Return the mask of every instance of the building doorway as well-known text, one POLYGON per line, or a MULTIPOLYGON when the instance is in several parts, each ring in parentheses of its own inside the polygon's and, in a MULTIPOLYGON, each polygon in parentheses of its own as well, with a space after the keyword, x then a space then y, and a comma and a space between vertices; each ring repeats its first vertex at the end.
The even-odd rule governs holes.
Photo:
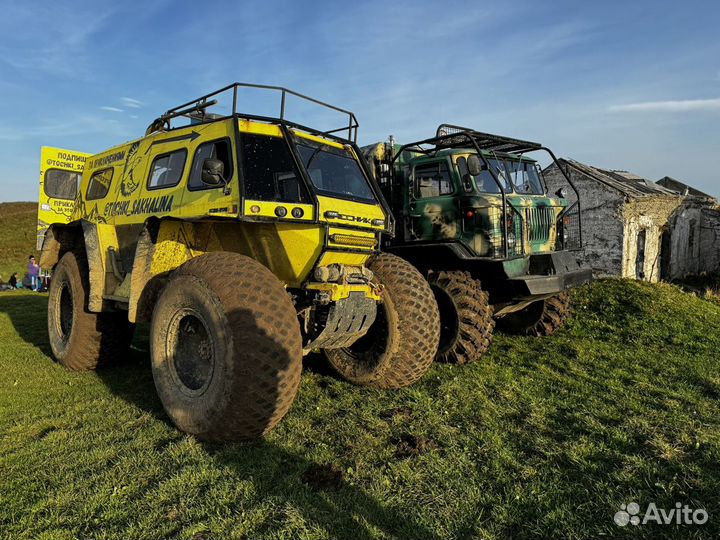
POLYGON ((664 229, 661 236, 660 267, 660 279, 664 281, 669 281, 671 278, 671 233, 669 229, 664 229))
POLYGON ((643 280, 645 276, 644 268, 645 264, 645 256, 646 234, 646 230, 642 228, 642 230, 638 232, 637 240, 636 261, 636 269, 635 273, 638 280, 643 280))

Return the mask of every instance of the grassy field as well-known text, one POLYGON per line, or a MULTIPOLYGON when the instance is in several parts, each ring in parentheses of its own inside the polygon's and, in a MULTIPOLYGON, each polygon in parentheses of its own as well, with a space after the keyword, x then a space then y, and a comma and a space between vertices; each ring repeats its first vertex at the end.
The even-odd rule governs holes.
POLYGON ((3 281, 7 281, 13 272, 18 272, 18 277, 22 278, 27 271, 28 256, 32 253, 37 255, 36 250, 37 202, 13 202, 11 203, 0 203, 0 277, 3 281))
POLYGON ((411 388, 394 392, 354 387, 331 376, 317 358, 308 360, 298 399, 285 421, 264 441, 243 445, 206 445, 170 426, 156 395, 149 367, 147 329, 140 328, 128 364, 95 373, 69 373, 49 359, 45 327, 46 295, 0 292, 0 535, 4 538, 274 538, 313 537, 372 538, 563 537, 703 538, 720 536, 720 364, 720 303, 685 293, 673 286, 605 279, 575 293, 575 319, 555 337, 544 339, 497 337, 487 358, 470 366, 435 365, 423 381, 411 388), (703 526, 649 525, 619 527, 612 521, 621 504, 633 501, 671 510, 677 501, 709 512, 709 522, 703 526))

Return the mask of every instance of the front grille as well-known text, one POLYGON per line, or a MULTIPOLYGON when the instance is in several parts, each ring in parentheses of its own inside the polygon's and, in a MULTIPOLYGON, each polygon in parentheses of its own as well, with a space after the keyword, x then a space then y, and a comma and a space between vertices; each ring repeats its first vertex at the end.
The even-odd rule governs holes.
MULTIPOLYGON (((505 216, 505 223, 508 228, 508 246, 507 257, 521 256, 524 252, 524 244, 523 237, 524 227, 522 214, 513 205, 508 205, 508 210, 505 216)), ((490 242, 490 249, 487 255, 494 258, 505 258, 505 252, 503 216, 501 207, 490 207, 488 211, 487 229, 490 242)))
POLYGON ((532 207, 526 209, 526 220, 529 238, 529 242, 546 242, 550 239, 550 234, 553 228, 555 219, 555 208, 546 206, 532 207))

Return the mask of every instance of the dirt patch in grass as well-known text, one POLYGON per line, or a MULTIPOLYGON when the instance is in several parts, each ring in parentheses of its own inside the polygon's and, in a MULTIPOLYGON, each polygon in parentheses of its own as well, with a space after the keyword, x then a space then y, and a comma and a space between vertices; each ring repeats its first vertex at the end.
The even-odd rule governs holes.
POLYGON ((428 437, 421 435, 403 434, 392 442, 395 446, 395 457, 399 459, 405 459, 418 456, 427 452, 438 449, 439 445, 434 441, 428 437))
POLYGON ((337 490, 342 486, 343 480, 343 472, 336 464, 311 464, 305 471, 302 476, 302 481, 314 491, 332 491, 337 490))

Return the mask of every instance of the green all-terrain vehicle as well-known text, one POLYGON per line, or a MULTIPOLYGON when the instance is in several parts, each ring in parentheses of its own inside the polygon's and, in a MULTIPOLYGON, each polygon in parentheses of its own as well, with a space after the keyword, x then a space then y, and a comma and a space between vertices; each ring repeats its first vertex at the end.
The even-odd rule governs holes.
MULTIPOLYGON (((525 154, 543 149, 556 162, 554 154, 541 144, 482 133, 470 129, 443 124, 439 128, 435 137, 407 144, 381 143, 367 146, 363 150, 398 222, 396 237, 386 239, 384 249, 413 263, 428 279, 439 303, 442 328, 438 358, 463 363, 477 359, 488 349, 495 324, 507 331, 530 335, 549 335, 562 326, 570 311, 568 290, 592 280, 591 270, 580 267, 573 251, 581 250, 580 199, 569 205, 563 188, 555 194, 547 194, 538 162, 525 154)), ((571 180, 566 176, 570 188, 577 192, 571 180)))

